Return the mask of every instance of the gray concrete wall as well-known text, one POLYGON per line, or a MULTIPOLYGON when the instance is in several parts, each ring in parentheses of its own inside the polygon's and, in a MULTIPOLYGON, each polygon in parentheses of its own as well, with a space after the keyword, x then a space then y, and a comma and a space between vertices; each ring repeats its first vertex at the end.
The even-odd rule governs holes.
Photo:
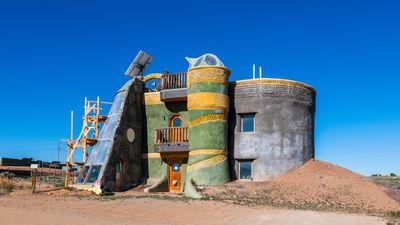
POLYGON ((265 181, 301 166, 310 159, 314 157, 314 126, 315 104, 315 92, 311 87, 291 84, 283 85, 281 81, 276 83, 272 82, 255 82, 243 84, 238 83, 231 83, 230 88, 230 97, 231 103, 229 125, 229 153, 231 172, 231 176, 235 179, 239 177, 238 165, 238 161, 243 160, 254 160, 253 165, 252 178, 256 181, 265 181), (240 132, 241 126, 240 114, 255 113, 255 132, 240 132))

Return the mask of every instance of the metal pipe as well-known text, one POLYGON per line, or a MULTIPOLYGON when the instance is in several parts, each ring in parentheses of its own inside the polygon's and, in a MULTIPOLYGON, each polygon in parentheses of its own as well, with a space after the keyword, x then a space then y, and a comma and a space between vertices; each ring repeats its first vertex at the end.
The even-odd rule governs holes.
POLYGON ((255 70, 255 64, 253 64, 253 79, 255 79, 255 72, 256 68, 255 70))
POLYGON ((71 119, 70 124, 71 122, 70 127, 70 140, 73 140, 73 131, 74 127, 73 124, 74 120, 73 122, 74 118, 74 113, 71 109, 71 113, 70 118, 71 116, 70 121, 71 119))

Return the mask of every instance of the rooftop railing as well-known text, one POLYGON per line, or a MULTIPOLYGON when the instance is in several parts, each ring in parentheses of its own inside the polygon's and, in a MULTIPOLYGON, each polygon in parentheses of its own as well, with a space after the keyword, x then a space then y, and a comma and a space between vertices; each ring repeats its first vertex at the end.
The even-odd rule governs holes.
POLYGON ((186 88, 187 86, 187 73, 185 72, 181 72, 183 73, 164 74, 161 78, 160 83, 161 90, 169 89, 186 88))

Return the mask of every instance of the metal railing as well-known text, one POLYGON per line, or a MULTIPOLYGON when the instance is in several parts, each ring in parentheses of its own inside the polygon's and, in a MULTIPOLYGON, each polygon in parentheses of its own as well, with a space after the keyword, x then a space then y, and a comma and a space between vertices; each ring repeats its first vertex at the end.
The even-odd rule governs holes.
POLYGON ((186 71, 181 73, 165 74, 161 76, 160 84, 161 90, 169 89, 186 88, 187 86, 187 75, 186 71))
POLYGON ((154 129, 154 138, 155 144, 179 143, 185 143, 189 142, 189 138, 188 127, 170 127, 166 128, 158 128, 154 129))

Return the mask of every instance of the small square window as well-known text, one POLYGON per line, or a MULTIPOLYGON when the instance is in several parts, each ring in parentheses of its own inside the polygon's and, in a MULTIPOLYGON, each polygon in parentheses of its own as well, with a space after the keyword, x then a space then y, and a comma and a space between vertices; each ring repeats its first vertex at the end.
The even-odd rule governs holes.
POLYGON ((241 117, 241 132, 254 132, 255 128, 255 114, 242 114, 241 117))
POLYGON ((242 179, 251 179, 252 177, 252 161, 240 161, 239 164, 239 178, 242 179))
POLYGON ((179 172, 180 170, 180 164, 179 163, 175 163, 173 164, 172 165, 172 172, 179 172))

